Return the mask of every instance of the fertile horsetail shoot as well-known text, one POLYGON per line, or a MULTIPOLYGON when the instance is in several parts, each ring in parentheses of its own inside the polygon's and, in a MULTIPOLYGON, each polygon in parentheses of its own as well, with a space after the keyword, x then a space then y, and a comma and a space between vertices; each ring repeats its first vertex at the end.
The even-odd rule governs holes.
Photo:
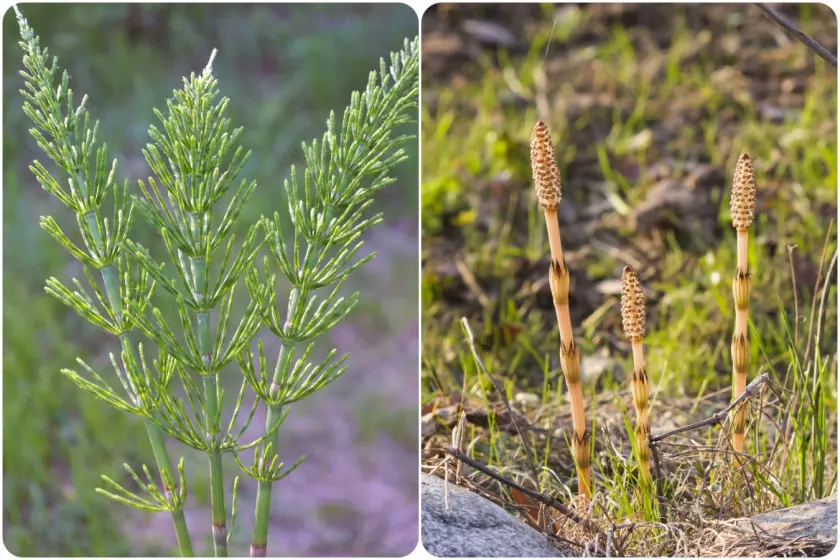
POLYGON ((631 389, 637 416, 635 432, 636 443, 640 465, 641 479, 645 484, 650 481, 650 450, 648 441, 650 430, 648 415, 650 390, 645 366, 644 351, 642 340, 645 334, 646 324, 646 303, 644 294, 636 274, 628 265, 624 268, 621 280, 621 308, 622 324, 625 335, 631 341, 634 366, 631 381, 631 389))
MULTIPOLYGON (((731 347, 733 374, 733 385, 732 400, 736 399, 743 393, 746 386, 750 351, 748 332, 750 277, 748 266, 749 228, 753 224, 756 208, 756 185, 752 162, 749 154, 743 153, 738 159, 733 178, 730 203, 730 212, 733 226, 737 233, 737 267, 733 282, 733 294, 736 311, 735 327, 731 347)), ((736 453, 743 452, 746 427, 746 408, 742 406, 733 412, 733 447, 736 453)))
POLYGON ((550 284, 561 339, 560 352, 560 361, 568 389, 572 412, 573 427, 572 448, 578 474, 578 493, 587 497, 591 496, 590 479, 590 456, 589 435, 586 430, 580 374, 580 361, 578 348, 574 340, 569 310, 570 276, 564 262, 557 211, 557 207, 562 197, 560 174, 556 161, 549 131, 546 125, 540 121, 534 127, 530 141, 531 164, 537 201, 544 211, 551 251, 550 284))

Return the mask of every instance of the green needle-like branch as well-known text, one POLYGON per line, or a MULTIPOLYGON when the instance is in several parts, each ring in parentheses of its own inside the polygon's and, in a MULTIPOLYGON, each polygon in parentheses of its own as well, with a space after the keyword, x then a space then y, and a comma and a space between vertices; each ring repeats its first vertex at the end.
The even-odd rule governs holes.
POLYGON ((337 350, 331 350, 324 359, 316 364, 308 360, 314 347, 314 343, 309 344, 301 357, 292 364, 294 346, 285 345, 278 359, 273 376, 270 376, 266 363, 262 340, 258 344, 258 371, 253 364, 250 352, 243 353, 240 364, 246 379, 259 397, 271 406, 283 408, 310 395, 341 376, 348 369, 343 365, 348 357, 347 353, 335 361, 337 350))
POLYGON ((238 454, 235 456, 238 465, 254 479, 265 482, 275 482, 284 478, 293 471, 305 460, 306 456, 302 456, 292 465, 284 469, 284 463, 280 461, 276 454, 272 454, 271 445, 263 447, 256 447, 254 450, 254 460, 250 467, 245 465, 241 460, 238 454))
MULTIPOLYGON (((240 422, 246 388, 250 385, 244 378, 225 433, 217 432, 214 437, 206 432, 206 419, 204 413, 207 407, 204 387, 199 387, 191 376, 179 364, 175 367, 185 398, 176 398, 171 391, 162 393, 156 410, 154 419, 166 433, 192 448, 209 454, 239 452, 260 444, 268 435, 264 435, 253 441, 242 444, 242 439, 256 412, 259 401, 255 400, 251 405, 246 417, 240 422)), ((221 413, 225 400, 225 391, 219 390, 217 398, 219 409, 212 419, 213 424, 218 423, 221 427, 221 413)))
POLYGON ((143 464, 142 469, 145 475, 145 482, 142 481, 138 475, 128 464, 124 464, 125 469, 140 488, 146 497, 133 493, 105 475, 100 477, 111 490, 97 488, 96 491, 113 499, 132 506, 149 511, 169 511, 173 512, 181 509, 186 500, 186 482, 184 474, 184 461, 181 457, 177 468, 179 476, 177 487, 178 491, 174 492, 166 490, 162 492, 154 481, 147 466, 143 464))

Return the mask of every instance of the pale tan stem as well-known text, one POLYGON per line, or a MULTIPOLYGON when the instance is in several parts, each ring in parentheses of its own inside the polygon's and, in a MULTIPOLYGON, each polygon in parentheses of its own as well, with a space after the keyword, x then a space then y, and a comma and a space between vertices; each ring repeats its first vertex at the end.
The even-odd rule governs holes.
POLYGON ((568 303, 556 305, 556 313, 558 317, 558 327, 560 332, 561 344, 568 345, 573 342, 573 331, 570 316, 570 312, 568 303))
POLYGON ((640 425, 649 426, 649 410, 650 409, 646 408, 641 410, 637 410, 637 426, 640 425))
MULTIPOLYGON (((735 451, 740 453, 743 452, 745 445, 745 433, 734 433, 732 441, 733 441, 733 448, 735 451)), ((734 459, 734 463, 739 466, 745 464, 741 457, 735 454, 734 459)), ((745 414, 745 409, 735 414, 739 415, 745 414)))
MULTIPOLYGON (((733 436, 733 449, 738 452, 742 452, 744 448, 745 444, 745 434, 741 434, 735 433, 733 436)), ((741 457, 736 455, 734 458, 734 464, 741 466, 744 462, 741 457)))
POLYGON ((559 304, 554 302, 555 313, 558 325, 560 331, 561 345, 563 341, 563 327, 562 325, 567 314, 568 307, 567 304, 559 304))
MULTIPOLYGON (((556 208, 544 209, 552 260, 565 266, 560 232, 556 208)), ((567 345, 570 344, 573 338, 573 334, 568 303, 568 294, 565 301, 559 304, 555 303, 555 309, 562 343, 567 345)))
POLYGON ((642 370, 645 366, 643 345, 641 339, 635 339, 631 341, 632 347, 634 366, 635 370, 642 370))
POLYGON ((569 397, 572 410, 572 417, 573 429, 577 437, 582 438, 586 429, 586 424, 583 405, 582 391, 582 387, 579 382, 568 387, 569 397))
POLYGON ((589 451, 585 415, 579 371, 579 356, 577 347, 575 346, 568 299, 569 295, 568 272, 565 267, 556 208, 545 209, 545 216, 553 264, 550 271, 550 279, 560 339, 561 366, 567 386, 572 414, 573 431, 572 446, 577 465, 578 479, 578 494, 588 499, 591 495, 589 471, 589 451))
POLYGON ((552 260, 563 264, 563 252, 557 213, 556 208, 545 208, 544 210, 552 260))
POLYGON ((578 468, 577 470, 579 478, 578 489, 578 493, 581 503, 585 506, 592 494, 591 487, 590 470, 588 467, 584 469, 578 468))
MULTIPOLYGON (((640 471, 643 479, 647 482, 650 478, 650 454, 649 445, 647 439, 650 431, 649 424, 649 396, 645 398, 643 406, 639 407, 639 403, 634 402, 637 414, 637 432, 641 433, 640 437, 637 436, 637 444, 641 461, 641 467, 640 471)), ((633 338, 631 342, 634 366, 634 379, 633 383, 642 386, 637 389, 646 395, 649 395, 649 389, 645 371, 644 347, 641 338, 633 338)))
POLYGON ((747 377, 746 373, 742 373, 736 372, 735 375, 735 380, 734 385, 735 391, 739 396, 743 394, 747 384, 746 381, 747 377))
MULTIPOLYGON (((578 494, 587 499, 591 496, 589 477, 590 460, 588 438, 586 431, 586 424, 579 369, 580 363, 578 349, 573 340, 568 344, 561 343, 560 358, 568 393, 572 415, 573 434, 572 441, 572 449, 578 473, 578 494)), ((569 307, 565 306, 567 315, 569 307)))
POLYGON ((737 265, 739 270, 748 271, 748 250, 749 234, 748 230, 737 230, 737 265))
MULTIPOLYGON (((749 247, 749 228, 754 222, 756 209, 757 191, 753 163, 748 153, 742 153, 738 159, 733 177, 730 201, 730 214, 737 238, 737 266, 733 280, 733 294, 736 312, 735 324, 731 348, 733 377, 732 383, 733 391, 732 398, 734 403, 743 394, 747 383, 750 355, 748 332, 748 313, 750 286, 748 255, 749 247)), ((746 427, 746 408, 742 406, 731 413, 733 449, 737 452, 743 452, 746 427)), ((740 458, 736 455, 735 464, 741 464, 740 458)))
MULTIPOLYGON (((743 345, 739 342, 733 342, 733 388, 732 397, 733 401, 743 394, 747 383, 748 372, 746 359, 736 359, 737 348, 748 348, 748 322, 749 318, 748 301, 738 302, 739 297, 744 300, 748 300, 746 295, 736 296, 736 312, 734 332, 734 339, 745 338, 743 345)), ((746 408, 742 407, 733 413, 733 428, 732 439, 733 449, 737 452, 743 452, 745 439, 746 408)), ((749 233, 747 229, 737 229, 737 267, 736 274, 748 275, 748 259, 749 233)), ((745 277, 743 281, 745 286, 749 287, 749 278, 745 277)), ((741 464, 740 458, 735 456, 735 464, 741 464)))
MULTIPOLYGON (((743 406, 733 412, 733 431, 732 435, 733 445, 733 449, 737 452, 742 452, 744 449, 746 417, 747 408, 743 406)), ((733 401, 744 394, 747 383, 748 374, 746 370, 740 371, 736 365, 733 369, 733 401)), ((735 460, 736 464, 741 464, 740 459, 736 456, 735 460)))
MULTIPOLYGON (((642 386, 645 395, 649 395, 649 388, 647 384, 647 380, 641 381, 636 381, 635 379, 639 372, 645 372, 645 363, 643 345, 641 339, 635 339, 631 341, 634 365, 634 379, 633 383, 637 383, 642 386)), ((648 429, 648 411, 649 409, 647 397, 646 396, 644 405, 640 408, 634 398, 634 404, 637 414, 637 425, 643 425, 648 429)))
POLYGON ((748 331, 748 325, 749 313, 747 308, 742 309, 736 309, 735 333, 742 334, 747 337, 748 331))

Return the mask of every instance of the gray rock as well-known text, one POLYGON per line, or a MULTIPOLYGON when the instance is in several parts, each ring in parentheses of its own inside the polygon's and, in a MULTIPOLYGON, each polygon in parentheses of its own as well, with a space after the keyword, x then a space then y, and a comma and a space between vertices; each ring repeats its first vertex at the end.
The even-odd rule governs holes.
MULTIPOLYGON (((837 496, 830 497, 787 508, 767 512, 751 517, 750 521, 758 528, 772 535, 792 539, 800 537, 822 538, 836 542, 838 534, 837 517, 837 496)), ((742 523, 749 526, 748 522, 742 523)))
POLYGON ((423 473, 421 480, 421 534, 422 544, 430 554, 439 557, 556 557, 565 555, 548 541, 546 537, 516 518, 494 503, 451 482, 448 486, 448 511, 445 507, 444 496, 444 481, 440 478, 423 473))

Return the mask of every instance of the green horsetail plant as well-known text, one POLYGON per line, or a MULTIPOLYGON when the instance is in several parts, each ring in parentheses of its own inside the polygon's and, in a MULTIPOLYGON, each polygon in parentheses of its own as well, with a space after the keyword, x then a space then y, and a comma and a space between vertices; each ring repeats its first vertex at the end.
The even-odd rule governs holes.
POLYGON ((382 221, 382 213, 371 214, 367 212, 378 192, 396 180, 389 176, 391 168, 408 157, 402 147, 412 136, 392 136, 394 128, 413 121, 412 109, 417 106, 419 63, 419 40, 405 41, 402 51, 391 53, 389 66, 381 59, 379 71, 371 71, 365 91, 353 93, 339 127, 332 112, 322 139, 302 146, 306 163, 301 186, 294 166, 284 184, 288 199, 288 219, 293 229, 290 240, 282 234, 283 218, 276 212, 272 219, 263 218, 267 244, 275 265, 291 287, 283 315, 275 304, 276 275, 266 259, 264 281, 252 270, 247 284, 257 300, 266 286, 271 292, 271 302, 263 318, 265 326, 279 339, 280 347, 273 373, 268 372, 263 345, 259 344, 256 369, 252 352, 243 352, 240 359, 242 369, 255 391, 268 405, 264 447, 256 449, 253 466, 240 466, 259 483, 250 553, 252 557, 265 557, 272 485, 297 467, 303 458, 285 470, 277 455, 277 428, 291 404, 326 386, 344 372, 347 355, 337 358, 337 349, 332 349, 323 360, 310 361, 315 340, 348 316, 359 300, 358 291, 346 298, 340 295, 341 286, 350 274, 374 258, 375 254, 359 255, 363 247, 362 235, 382 221), (300 357, 293 361, 294 353, 303 347, 300 357))
POLYGON ((86 95, 76 107, 67 72, 63 72, 57 85, 58 66, 56 57, 49 61, 47 49, 42 49, 38 38, 20 11, 15 7, 22 40, 25 88, 21 93, 25 100, 22 111, 36 124, 30 131, 40 149, 61 169, 63 177, 58 179, 37 160, 29 167, 42 187, 75 214, 83 247, 73 242, 50 216, 41 217, 41 227, 81 263, 94 298, 75 277, 72 290, 55 277, 47 279, 45 290, 94 325, 119 338, 121 366, 111 353, 112 366, 126 394, 121 397, 89 364, 77 359, 86 376, 70 369, 61 370, 77 386, 114 407, 143 418, 161 478, 163 492, 158 488, 149 469, 144 464, 145 483, 129 465, 124 466, 132 478, 144 491, 145 496, 135 495, 108 477, 102 477, 108 489, 96 489, 101 493, 125 504, 151 511, 170 511, 181 556, 193 556, 193 551, 183 512, 186 493, 182 458, 178 466, 179 479, 176 485, 160 427, 154 420, 155 411, 173 375, 173 362, 165 355, 159 356, 154 373, 146 366, 142 345, 135 345, 131 333, 136 325, 128 308, 143 310, 148 304, 155 286, 148 274, 135 265, 125 251, 127 236, 133 220, 133 206, 127 196, 127 181, 122 191, 115 182, 116 159, 109 167, 106 144, 97 145, 98 120, 91 127, 86 95), (110 192, 115 207, 110 218, 104 214, 103 205, 110 192), (100 283, 92 270, 99 270, 100 283))
POLYGON ((631 341, 634 365, 633 374, 631 378, 631 390, 637 417, 635 432, 636 447, 640 468, 641 475, 640 479, 643 485, 647 485, 651 482, 650 467, 650 451, 649 442, 650 428, 648 415, 650 390, 645 366, 644 351, 642 340, 644 336, 646 327, 646 303, 644 294, 636 274, 628 265, 623 271, 621 281, 621 308, 622 324, 625 335, 631 341))
POLYGON ((537 202, 543 208, 547 227, 552 261, 550 266, 549 277, 561 341, 560 348, 560 361, 568 389, 572 412, 573 429, 572 448, 578 475, 578 495, 587 500, 591 497, 590 476, 590 447, 585 418, 580 375, 580 362, 579 351, 574 339, 569 309, 570 275, 564 261, 560 233, 557 208, 562 196, 560 176, 549 131, 546 125, 540 121, 533 128, 530 145, 531 163, 537 202))
POLYGON ((127 505, 151 511, 170 511, 182 557, 194 554, 184 516, 186 496, 183 458, 179 463, 177 485, 163 439, 164 433, 209 456, 213 545, 216 556, 225 556, 235 521, 238 476, 234 478, 229 531, 221 456, 230 452, 241 469, 259 482, 251 554, 265 556, 272 483, 293 472, 303 458, 286 468, 277 455, 277 431, 289 411, 289 405, 324 387, 343 373, 347 356, 337 357, 335 348, 322 361, 311 358, 315 340, 345 318, 360 300, 358 292, 344 298, 339 292, 348 275, 375 257, 361 254, 363 234, 382 221, 382 214, 368 212, 375 195, 393 181, 388 172, 407 155, 402 147, 411 136, 392 136, 395 128, 411 121, 418 95, 419 45, 417 37, 370 75, 365 92, 354 92, 339 128, 331 113, 322 141, 303 146, 306 163, 303 185, 298 184, 294 167, 285 183, 292 239, 283 235, 280 214, 252 223, 242 243, 236 244, 232 229, 257 184, 238 178, 250 154, 237 145, 242 129, 232 129, 212 69, 215 50, 202 74, 192 74, 167 102, 166 113, 155 110, 161 129, 151 125, 144 155, 154 177, 139 182, 140 196, 129 196, 127 180, 121 190, 115 182, 116 161, 107 166, 107 148, 96 144, 98 122, 91 129, 84 99, 75 108, 66 71, 56 87, 57 62, 49 59, 17 8, 24 52, 24 112, 36 124, 31 132, 41 150, 64 172, 67 189, 37 161, 30 167, 42 186, 75 213, 83 245, 70 241, 51 216, 42 218, 41 226, 82 263, 93 296, 74 278, 74 290, 51 277, 45 289, 97 327, 120 338, 120 360, 111 355, 112 366, 127 396, 120 396, 92 367, 78 359, 83 374, 67 369, 62 372, 84 390, 115 407, 144 418, 162 482, 162 489, 154 482, 152 472, 143 464, 145 480, 126 464, 129 475, 143 490, 136 495, 104 475, 105 488, 97 491, 127 505), (160 235, 168 255, 167 268, 144 247, 128 238, 135 208, 160 235), (222 423, 225 395, 218 382, 221 372, 235 360, 244 374, 229 422, 222 423), (280 349, 273 375, 268 374, 263 343, 259 340, 257 366, 250 347, 263 325, 279 339, 280 349), (262 399, 268 404, 265 431, 255 441, 242 441, 262 399), (275 304, 277 278, 271 260, 291 285, 284 318, 275 304), (251 298, 238 322, 232 321, 236 285, 243 280, 251 298), (151 299, 155 293, 168 297, 180 324, 174 329, 151 299), (130 335, 135 329, 156 344, 156 358, 150 360, 130 335), (263 261, 265 274, 262 278, 253 261, 265 244, 271 249, 263 261), (241 422, 246 388, 252 387, 257 397, 241 422), (114 216, 105 218, 101 208, 110 192, 114 202, 114 216), (246 467, 239 455, 254 448, 254 464, 246 467), (177 398, 171 384, 176 379, 182 391, 177 398), (102 290, 91 269, 100 270, 102 290))
MULTIPOLYGON (((233 257, 234 239, 231 230, 257 183, 237 179, 250 154, 237 145, 242 128, 232 130, 225 114, 229 99, 216 100, 219 86, 211 71, 215 50, 201 75, 192 74, 167 102, 167 114, 154 110, 164 130, 151 126, 148 134, 153 141, 142 150, 155 177, 139 184, 143 196, 133 198, 141 215, 161 234, 176 277, 170 278, 144 247, 129 243, 142 267, 174 300, 180 320, 181 340, 167 323, 159 309, 152 309, 153 320, 138 307, 135 316, 139 328, 177 362, 176 370, 192 410, 169 393, 164 397, 160 415, 168 433, 182 442, 208 455, 211 492, 212 528, 215 556, 227 556, 228 527, 222 468, 222 453, 240 451, 257 444, 260 440, 244 445, 238 441, 254 416, 256 400, 243 426, 234 434, 234 426, 239 415, 246 385, 244 379, 228 429, 223 433, 220 419, 225 397, 219 383, 220 372, 249 346, 261 325, 262 311, 268 300, 266 287, 255 289, 241 319, 230 334, 235 288, 263 244, 258 238, 262 223, 253 224, 233 257), (234 194, 225 208, 218 204, 231 190, 234 194), (210 313, 218 309, 219 317, 214 330, 210 313), (195 382, 193 374, 201 378, 201 389, 195 382)), ((234 512, 236 496, 237 478, 234 483, 234 512)))
MULTIPOLYGON (((748 336, 748 327, 750 284, 750 275, 748 265, 749 229, 754 220, 756 205, 756 185, 752 161, 748 154, 742 153, 737 162, 733 178, 730 203, 730 212, 733 226, 737 233, 737 266, 733 281, 733 295, 736 311, 735 327, 731 347, 733 374, 732 401, 743 395, 747 382, 750 348, 748 336)), ((741 464, 739 454, 743 452, 746 429, 746 406, 740 406, 732 412, 732 443, 735 453, 735 464, 741 464)))

